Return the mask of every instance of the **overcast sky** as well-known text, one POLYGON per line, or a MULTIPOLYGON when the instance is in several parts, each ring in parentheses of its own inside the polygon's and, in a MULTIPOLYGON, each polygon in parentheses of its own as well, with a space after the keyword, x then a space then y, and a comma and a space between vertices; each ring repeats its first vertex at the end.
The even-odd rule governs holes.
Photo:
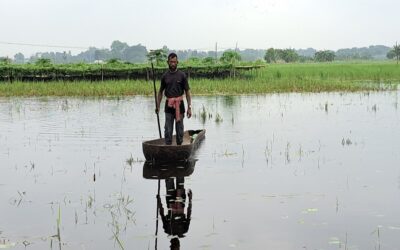
POLYGON ((113 40, 119 40, 132 45, 141 44, 150 49, 160 48, 165 45, 172 49, 185 49, 214 50, 216 41, 220 49, 233 48, 238 44, 239 48, 266 49, 270 47, 281 48, 308 48, 336 50, 340 48, 359 47, 381 44, 391 46, 398 40, 400 43, 400 0, 394 0, 200 0, 142 0, 0 0, 0 56, 13 57, 15 53, 21 52, 28 56, 39 51, 72 51, 73 55, 85 49, 72 49, 66 47, 88 47, 109 48, 113 40), (66 48, 39 47, 5 44, 6 43, 18 43, 65 46, 66 48))

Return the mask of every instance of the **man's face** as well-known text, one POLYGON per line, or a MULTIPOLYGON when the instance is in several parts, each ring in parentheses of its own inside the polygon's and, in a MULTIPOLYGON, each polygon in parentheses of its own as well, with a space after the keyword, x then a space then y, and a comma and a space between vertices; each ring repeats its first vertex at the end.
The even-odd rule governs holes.
POLYGON ((169 68, 171 71, 175 71, 177 68, 177 66, 178 62, 177 57, 173 57, 172 59, 171 57, 168 61, 169 68))

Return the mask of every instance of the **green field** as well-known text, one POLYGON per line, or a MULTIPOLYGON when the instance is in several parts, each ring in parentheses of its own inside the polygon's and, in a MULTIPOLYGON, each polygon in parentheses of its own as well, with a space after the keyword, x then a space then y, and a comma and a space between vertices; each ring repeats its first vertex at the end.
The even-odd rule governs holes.
MULTIPOLYGON (((392 62, 334 62, 336 63, 273 64, 267 65, 263 68, 246 72, 234 78, 216 79, 190 79, 190 84, 193 95, 220 95, 255 94, 286 92, 321 92, 344 91, 373 91, 395 89, 400 82, 400 66, 392 62)), ((153 82, 142 80, 120 80, 118 81, 105 81, 91 82, 87 81, 27 82, 0 82, 0 96, 114 96, 137 95, 153 95, 153 82)), ((159 83, 157 80, 157 88, 159 83)))

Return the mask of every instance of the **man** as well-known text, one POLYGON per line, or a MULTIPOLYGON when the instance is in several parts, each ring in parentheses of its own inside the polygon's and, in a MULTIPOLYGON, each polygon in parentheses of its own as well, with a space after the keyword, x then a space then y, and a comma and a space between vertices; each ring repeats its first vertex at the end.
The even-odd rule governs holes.
POLYGON ((191 99, 190 90, 187 78, 184 72, 177 69, 178 61, 177 55, 174 53, 169 53, 167 62, 170 69, 165 73, 164 73, 161 79, 161 84, 157 98, 156 113, 159 113, 160 106, 164 93, 166 97, 165 110, 165 117, 164 136, 166 145, 171 145, 172 143, 173 125, 175 120, 176 140, 176 144, 181 145, 183 141, 184 127, 183 120, 185 112, 185 108, 183 100, 183 95, 185 92, 188 106, 187 113, 187 117, 190 118, 192 114, 191 99))

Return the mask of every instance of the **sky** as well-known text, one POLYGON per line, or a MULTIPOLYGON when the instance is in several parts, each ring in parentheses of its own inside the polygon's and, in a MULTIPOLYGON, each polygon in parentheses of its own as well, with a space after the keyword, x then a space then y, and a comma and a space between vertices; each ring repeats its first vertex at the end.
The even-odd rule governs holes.
POLYGON ((143 44, 148 50, 161 48, 165 45, 171 49, 181 49, 214 50, 217 42, 219 50, 238 47, 240 49, 293 48, 297 49, 310 47, 320 50, 326 49, 335 50, 342 48, 361 47, 372 45, 380 45, 393 46, 396 41, 400 41, 400 18, 398 12, 400 5, 400 0, 196 0, 107 0, 0 0, 0 57, 5 56, 12 57, 19 51, 28 57, 36 52, 55 51, 71 51, 74 55, 88 47, 109 48, 113 40, 119 40, 132 45, 143 44), (18 43, 48 46, 37 46, 17 45, 18 43))

